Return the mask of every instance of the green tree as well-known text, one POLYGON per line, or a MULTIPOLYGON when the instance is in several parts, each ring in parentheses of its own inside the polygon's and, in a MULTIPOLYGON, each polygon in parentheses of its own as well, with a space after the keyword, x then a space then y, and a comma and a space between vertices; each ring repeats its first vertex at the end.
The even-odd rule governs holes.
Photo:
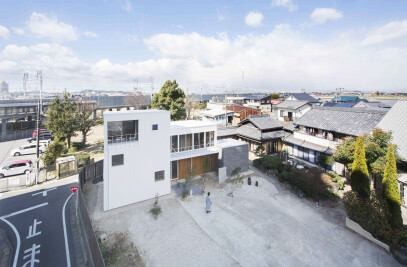
POLYGON ((95 109, 95 107, 93 103, 89 103, 82 101, 77 103, 76 123, 77 125, 78 130, 81 132, 82 136, 82 147, 85 147, 86 143, 86 138, 90 133, 91 128, 96 125, 96 119, 92 117, 92 114, 95 109))
POLYGON ((350 169, 354 160, 354 154, 356 141, 355 138, 351 137, 347 137, 338 145, 337 145, 335 154, 333 155, 335 160, 336 161, 340 163, 344 164, 345 168, 350 169))
POLYGON ((240 174, 240 170, 242 170, 238 167, 233 170, 230 178, 228 178, 227 182, 231 184, 231 190, 229 194, 228 195, 232 197, 234 197, 234 192, 236 188, 241 186, 242 185, 244 181, 244 177, 240 174))
POLYGON ((400 228, 403 224, 400 205, 401 205, 400 196, 398 188, 397 175, 397 169, 393 146, 390 142, 388 152, 386 158, 386 162, 383 181, 382 180, 383 186, 383 196, 387 202, 391 215, 390 220, 392 227, 396 228, 400 228))
POLYGON ((325 173, 326 171, 326 167, 329 166, 333 165, 335 161, 333 157, 329 155, 325 154, 320 154, 317 159, 317 164, 324 168, 325 173))
POLYGON ((161 88, 159 93, 155 94, 152 103, 152 108, 155 109, 165 110, 169 110, 171 114, 171 120, 182 120, 186 118, 185 101, 184 103, 185 95, 184 91, 180 88, 175 80, 171 82, 171 81, 167 80, 161 88))
POLYGON ((370 195, 370 185, 368 168, 366 162, 365 152, 364 145, 362 137, 358 137, 356 142, 356 146, 354 156, 354 160, 352 165, 351 184, 352 190, 356 192, 360 197, 365 198, 370 195))
POLYGON ((265 149, 263 145, 258 145, 254 152, 255 152, 255 155, 259 157, 264 157, 265 155, 265 149))
POLYGON ((55 141, 48 146, 45 152, 43 157, 43 161, 46 166, 54 164, 57 158, 64 154, 68 151, 64 142, 57 139, 55 139, 55 141))
POLYGON ((65 92, 62 96, 62 99, 58 94, 51 103, 47 112, 47 117, 48 121, 46 125, 47 129, 59 138, 65 138, 67 141, 67 148, 70 148, 71 142, 71 137, 75 135, 75 131, 79 130, 78 129, 77 120, 77 107, 75 101, 71 98, 69 94, 65 92))
POLYGON ((271 93, 270 97, 272 98, 270 99, 279 99, 280 97, 280 95, 276 93, 271 93))

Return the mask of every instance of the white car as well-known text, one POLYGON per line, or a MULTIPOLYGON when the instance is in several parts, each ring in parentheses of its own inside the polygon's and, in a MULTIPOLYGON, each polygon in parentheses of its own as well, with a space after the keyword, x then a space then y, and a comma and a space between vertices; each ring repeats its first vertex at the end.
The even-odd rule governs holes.
MULTIPOLYGON (((31 154, 35 154, 37 150, 37 145, 35 144, 27 144, 29 145, 24 145, 18 148, 11 151, 10 154, 12 156, 17 156, 31 154)), ((45 145, 40 143, 39 151, 41 155, 46 149, 45 145)))
POLYGON ((8 176, 16 175, 18 174, 22 174, 27 172, 31 172, 32 168, 32 162, 29 160, 24 160, 20 161, 17 161, 5 166, 1 167, 0 170, 0 178, 2 178, 8 176))

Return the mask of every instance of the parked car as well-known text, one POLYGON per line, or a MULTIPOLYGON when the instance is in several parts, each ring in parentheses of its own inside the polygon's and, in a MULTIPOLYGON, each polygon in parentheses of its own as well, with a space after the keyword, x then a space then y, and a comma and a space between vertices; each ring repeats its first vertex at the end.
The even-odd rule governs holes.
MULTIPOLYGON (((47 147, 51 144, 52 140, 50 139, 41 139, 39 140, 40 146, 42 145, 47 147)), ((28 143, 36 144, 36 140, 27 140, 28 143)))
MULTIPOLYGON (((40 133, 39 138, 40 142, 42 140, 54 140, 54 136, 50 133, 40 133)), ((32 142, 36 142, 37 138, 37 136, 33 136, 35 137, 32 137, 28 139, 27 138, 27 142, 32 143, 32 142)))
MULTIPOLYGON (((51 133, 46 129, 40 129, 40 135, 43 133, 51 133)), ((37 134, 37 130, 34 130, 32 136, 33 137, 35 137, 37 134)))
POLYGON ((17 118, 15 122, 22 122, 27 120, 24 118, 18 118, 18 120, 17 118))
POLYGON ((10 176, 14 175, 21 174, 28 172, 31 172, 32 168, 32 161, 30 160, 20 160, 22 161, 17 161, 5 166, 1 167, 0 170, 0 178, 7 177, 5 176, 10 176))
MULTIPOLYGON (((35 154, 37 150, 37 145, 35 144, 27 144, 29 145, 24 145, 18 148, 11 151, 10 154, 12 156, 17 156, 31 154, 35 154)), ((46 148, 44 145, 40 144, 39 148, 39 152, 42 154, 46 149, 46 148)))

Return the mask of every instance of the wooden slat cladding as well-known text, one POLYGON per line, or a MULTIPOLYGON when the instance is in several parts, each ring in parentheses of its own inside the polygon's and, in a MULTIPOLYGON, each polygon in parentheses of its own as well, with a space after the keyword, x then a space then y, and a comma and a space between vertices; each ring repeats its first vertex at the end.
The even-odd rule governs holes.
POLYGON ((186 175, 188 170, 191 168, 191 158, 186 158, 188 159, 183 159, 178 161, 178 178, 181 179, 185 178, 186 175))
POLYGON ((217 154, 213 154, 211 155, 201 156, 192 158, 184 159, 178 161, 178 178, 181 179, 185 178, 186 175, 188 171, 191 167, 191 163, 192 163, 192 167, 195 171, 195 175, 199 175, 203 174, 205 170, 204 165, 205 167, 205 158, 209 158, 209 172, 212 172, 216 170, 216 168, 217 154))

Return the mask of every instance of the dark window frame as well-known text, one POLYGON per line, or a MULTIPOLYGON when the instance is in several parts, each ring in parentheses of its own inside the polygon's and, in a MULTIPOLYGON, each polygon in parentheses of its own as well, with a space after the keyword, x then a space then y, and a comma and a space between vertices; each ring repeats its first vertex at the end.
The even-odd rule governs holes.
POLYGON ((154 131, 158 130, 158 124, 152 124, 152 130, 154 131))

